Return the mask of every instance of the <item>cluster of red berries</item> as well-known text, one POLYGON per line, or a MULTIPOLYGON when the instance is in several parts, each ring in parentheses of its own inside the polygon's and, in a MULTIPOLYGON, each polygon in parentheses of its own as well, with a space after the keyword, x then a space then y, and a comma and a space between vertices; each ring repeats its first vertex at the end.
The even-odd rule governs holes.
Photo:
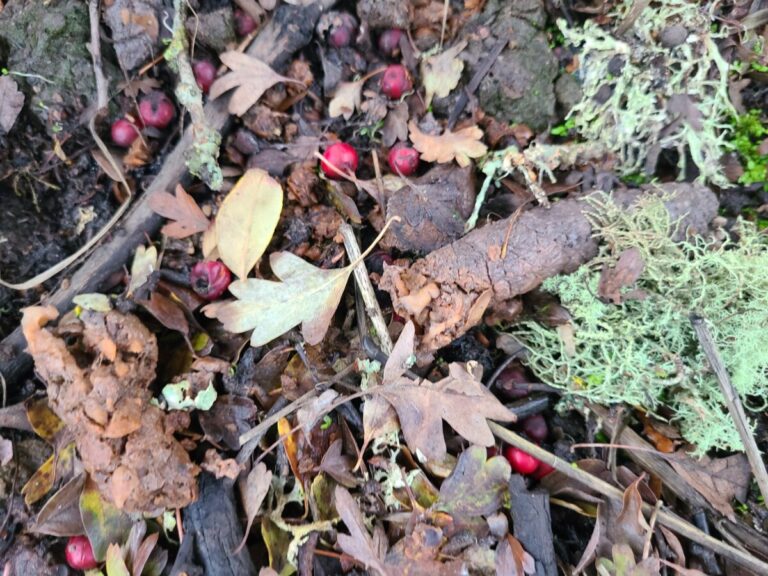
POLYGON ((139 117, 135 124, 126 119, 122 118, 114 122, 111 127, 111 136, 114 143, 122 147, 130 147, 139 135, 139 130, 145 126, 164 129, 172 122, 176 114, 175 107, 166 94, 160 91, 154 91, 139 100, 139 117))

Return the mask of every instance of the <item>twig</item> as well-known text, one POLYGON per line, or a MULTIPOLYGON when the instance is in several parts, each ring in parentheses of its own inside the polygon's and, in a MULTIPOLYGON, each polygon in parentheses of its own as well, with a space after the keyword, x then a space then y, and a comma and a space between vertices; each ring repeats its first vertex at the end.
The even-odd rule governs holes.
POLYGON ((90 30, 91 39, 89 47, 92 56, 97 95, 97 110, 101 111, 108 105, 108 88, 107 81, 103 73, 100 43, 99 24, 100 20, 99 15, 99 0, 89 0, 89 8, 90 30))
MULTIPOLYGON (((380 346, 384 353, 388 355, 392 352, 393 344, 389 334, 387 325, 384 319, 366 268, 362 260, 354 269, 355 280, 365 304, 365 309, 373 324, 380 346)), ((343 238, 346 250, 350 261, 358 259, 360 255, 360 249, 351 226, 343 222, 340 228, 340 232, 343 238)))
MULTIPOLYGON (((623 491, 595 476, 570 464, 524 438, 492 421, 487 422, 494 435, 503 441, 522 450, 549 465, 569 478, 613 500, 621 501, 624 495, 623 491)), ((712 537, 697 528, 670 511, 660 509, 657 513, 657 522, 676 533, 715 552, 728 559, 758 574, 768 574, 768 564, 745 552, 712 537)), ((649 515, 653 513, 653 507, 648 504, 643 504, 643 511, 649 515)))
POLYGON ((697 314, 691 314, 690 321, 699 340, 702 349, 717 379, 726 402, 730 414, 734 421, 743 444, 763 499, 768 501, 768 471, 752 434, 749 429, 747 418, 740 399, 732 384, 710 332, 705 319, 697 314))

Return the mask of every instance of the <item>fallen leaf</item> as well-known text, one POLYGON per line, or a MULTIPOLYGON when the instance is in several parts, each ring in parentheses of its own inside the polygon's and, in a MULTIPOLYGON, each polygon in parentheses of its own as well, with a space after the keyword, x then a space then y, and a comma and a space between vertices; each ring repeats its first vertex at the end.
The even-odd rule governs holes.
POLYGON ((495 562, 496 572, 497 576, 523 576, 523 574, 535 574, 535 561, 533 557, 525 551, 521 543, 513 536, 509 534, 499 544, 496 551, 495 562))
POLYGON ((390 147, 394 145, 396 141, 405 141, 408 137, 408 118, 409 114, 407 102, 399 102, 389 111, 385 119, 382 131, 382 141, 385 146, 390 147))
POLYGON ((177 184, 174 196, 166 192, 160 192, 153 195, 149 200, 149 207, 155 212, 168 219, 173 221, 163 226, 162 233, 172 238, 185 238, 208 229, 210 222, 191 195, 186 192, 182 186, 177 184))
POLYGON ((457 464, 451 474, 441 485, 439 499, 433 508, 458 517, 488 516, 496 512, 503 505, 503 499, 509 490, 508 485, 511 474, 511 467, 506 458, 498 456, 487 459, 487 449, 479 446, 471 446, 460 454, 457 464))
POLYGON ((96 561, 104 561, 110 544, 116 542, 125 542, 130 532, 133 522, 130 516, 117 508, 110 502, 102 498, 94 481, 88 478, 82 491, 79 504, 82 519, 86 534, 91 544, 96 561))
POLYGON ((334 117, 343 116, 345 120, 349 120, 356 110, 359 110, 361 105, 361 91, 364 83, 362 79, 354 82, 341 82, 337 87, 333 99, 330 101, 328 111, 330 117, 334 117))
POLYGON ((274 85, 280 82, 292 82, 298 84, 302 83, 277 73, 261 61, 243 53, 235 51, 230 51, 220 54, 220 61, 232 70, 217 79, 209 89, 209 97, 212 101, 224 93, 234 88, 235 90, 230 99, 228 105, 229 112, 241 117, 250 107, 254 105, 265 92, 274 85))
POLYGON ((106 573, 110 576, 131 576, 131 574, 127 567, 123 557, 120 545, 116 543, 110 543, 107 549, 106 556, 106 573))
POLYGON ((85 294, 79 294, 72 299, 73 304, 87 310, 106 313, 112 309, 111 303, 109 298, 107 295, 98 293, 87 293, 85 294))
POLYGON ((145 284, 151 275, 158 267, 158 253, 156 248, 152 244, 147 247, 140 245, 136 250, 132 263, 130 273, 130 280, 127 293, 129 297, 137 290, 145 284))
POLYGON ((282 282, 257 279, 238 280, 229 285, 229 290, 238 300, 217 305, 204 307, 203 312, 209 317, 216 317, 228 332, 240 333, 252 330, 251 345, 255 347, 262 346, 302 323, 303 337, 309 345, 315 345, 322 341, 335 311, 352 270, 351 266, 338 269, 320 269, 289 252, 278 252, 270 255, 270 264, 273 272, 282 282))
POLYGON ((444 420, 453 427, 456 432, 470 442, 487 448, 494 444, 494 438, 486 419, 513 423, 517 418, 500 401, 487 390, 479 380, 463 366, 451 363, 448 376, 436 383, 424 379, 420 382, 402 378, 381 388, 379 392, 396 410, 405 439, 411 451, 434 461, 441 461, 447 454, 442 422, 444 420))
POLYGON ((616 544, 611 548, 612 560, 604 557, 597 560, 596 565, 597 573, 602 575, 613 576, 657 576, 661 574, 661 567, 659 559, 654 556, 650 556, 639 563, 636 563, 635 556, 631 548, 625 544, 616 544))
POLYGON ((23 93, 18 90, 18 85, 14 79, 7 75, 5 76, 0 76, 0 126, 6 134, 9 133, 23 107, 25 98, 23 93))
POLYGON ((32 531, 37 533, 60 537, 65 537, 78 535, 84 533, 84 528, 79 506, 79 499, 86 479, 85 474, 82 473, 73 478, 54 494, 48 500, 38 514, 32 531))
POLYGON ((410 319, 403 328, 383 369, 382 377, 384 385, 391 383, 403 376, 415 361, 414 349, 415 343, 415 325, 410 319))
POLYGON ((218 479, 226 477, 233 480, 237 479, 242 467, 232 458, 226 459, 222 458, 220 454, 214 449, 208 449, 205 453, 203 462, 201 464, 202 469, 213 474, 218 479))
POLYGON ((157 292, 152 292, 149 300, 142 300, 138 302, 164 326, 169 329, 179 332, 187 339, 189 334, 189 325, 185 314, 181 307, 170 298, 157 292))
POLYGON ((455 132, 446 131, 440 136, 425 134, 419 129, 415 121, 411 120, 409 124, 410 138, 416 148, 421 154, 421 159, 427 162, 447 163, 455 159, 461 167, 470 166, 470 158, 477 158, 484 155, 487 151, 487 147, 480 141, 483 136, 482 130, 476 126, 470 126, 455 132))
POLYGON ((250 472, 247 477, 244 488, 240 488, 244 507, 246 513, 247 521, 246 527, 243 539, 234 553, 237 554, 246 542, 248 538, 253 521, 258 513, 262 503, 268 494, 272 479, 272 472, 268 470, 266 466, 263 462, 259 462, 250 472))
POLYGON ((425 91, 425 106, 429 109, 433 96, 446 97, 459 83, 464 66, 463 60, 458 59, 458 54, 467 46, 467 41, 465 40, 439 54, 434 55, 422 61, 421 68, 422 80, 425 91))
POLYGON ((268 246, 278 222, 282 208, 283 192, 279 183, 266 172, 260 169, 249 169, 239 180, 223 201, 216 218, 215 224, 217 249, 222 260, 238 278, 244 279, 262 255, 268 246))
POLYGON ((622 302, 622 289, 631 287, 640 277, 644 269, 645 264, 638 248, 630 248, 621 253, 615 266, 611 268, 607 266, 603 267, 600 277, 598 287, 598 293, 599 297, 605 300, 610 300, 617 305, 622 302))
POLYGON ((192 398, 190 395, 191 384, 187 379, 182 381, 164 386, 161 393, 171 410, 191 410, 193 409, 205 411, 209 410, 213 405, 217 397, 216 391, 212 381, 207 388, 200 391, 192 398))
POLYGON ((224 448, 237 451, 240 447, 239 436, 251 428, 251 423, 255 418, 258 411, 255 404, 250 398, 234 395, 223 395, 218 398, 210 411, 198 413, 198 419, 207 439, 215 445, 222 444, 224 448))
POLYGON ((711 503, 713 507, 727 517, 735 521, 735 516, 731 502, 735 499, 743 502, 746 498, 750 482, 751 470, 748 460, 744 454, 736 454, 723 458, 710 458, 706 456, 696 460, 684 452, 679 451, 670 456, 669 462, 678 474, 711 503))
POLYGON ((372 539, 366 528, 362 514, 358 506, 348 491, 341 486, 337 486, 334 493, 335 505, 337 511, 349 531, 350 535, 338 533, 337 542, 342 551, 364 564, 367 569, 375 571, 383 576, 387 576, 388 572, 380 557, 372 539))
POLYGON ((325 390, 320 396, 313 399, 308 405, 303 407, 298 410, 296 415, 297 421, 308 440, 311 430, 319 420, 329 412, 332 408, 334 401, 338 398, 339 394, 333 390, 325 390))
POLYGON ((348 488, 353 488, 358 485, 355 477, 351 472, 353 463, 351 457, 342 454, 342 450, 343 444, 340 438, 333 442, 324 455, 320 464, 319 470, 327 474, 340 484, 348 488))
POLYGON ((62 477, 67 470, 72 470, 72 466, 75 458, 75 447, 74 443, 70 443, 52 455, 38 468, 21 489, 21 493, 24 497, 25 503, 29 506, 37 502, 53 489, 54 484, 56 480, 62 477))

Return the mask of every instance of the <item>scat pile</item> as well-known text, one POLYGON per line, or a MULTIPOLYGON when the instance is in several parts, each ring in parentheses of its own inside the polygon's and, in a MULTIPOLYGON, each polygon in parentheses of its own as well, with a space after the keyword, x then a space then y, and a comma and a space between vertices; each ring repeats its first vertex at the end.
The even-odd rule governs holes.
POLYGON ((85 469, 96 482, 102 494, 126 512, 157 512, 167 508, 182 508, 197 498, 196 476, 200 470, 190 461, 187 453, 173 435, 179 419, 167 417, 159 408, 149 404, 151 394, 148 388, 155 376, 158 354, 155 336, 134 316, 111 311, 106 314, 84 310, 79 319, 66 317, 56 330, 43 327, 59 315, 54 306, 25 308, 22 326, 37 373, 47 386, 50 406, 73 433, 85 469))

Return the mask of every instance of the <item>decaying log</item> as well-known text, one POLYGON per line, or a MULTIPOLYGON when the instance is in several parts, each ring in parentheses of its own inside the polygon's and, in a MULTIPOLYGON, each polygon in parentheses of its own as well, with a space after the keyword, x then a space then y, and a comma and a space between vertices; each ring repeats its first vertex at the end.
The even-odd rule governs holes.
MULTIPOLYGON (((176 185, 188 178, 185 162, 185 156, 193 141, 191 125, 186 130, 175 147, 168 155, 160 172, 130 210, 117 231, 96 249, 64 286, 46 298, 42 303, 54 305, 62 314, 71 306, 72 298, 78 294, 103 291, 109 278, 127 262, 137 247, 159 230, 162 219, 149 208, 149 198, 160 192, 172 192, 176 185)), ((294 53, 306 46, 312 40, 314 27, 320 15, 321 2, 303 7, 284 5, 280 6, 258 34, 246 52, 268 64, 279 71, 287 66, 294 53)), ((32 367, 32 359, 24 352, 25 344, 21 329, 17 328, 0 343, 0 371, 10 387, 32 367)), ((227 110, 228 96, 206 104, 205 115, 209 126, 220 131, 226 131, 230 116, 227 110)))
MULTIPOLYGON (((391 294, 395 311, 402 317, 413 320, 423 330, 418 347, 420 353, 429 353, 450 343, 481 321, 484 311, 490 306, 502 307, 504 303, 537 287, 543 280, 557 274, 570 272, 597 255, 598 245, 585 211, 591 209, 583 199, 573 198, 554 203, 550 209, 536 208, 522 214, 516 221, 502 220, 479 229, 415 262, 409 267, 387 266, 379 286, 391 294)), ((660 187, 669 197, 666 203, 672 219, 682 218, 681 231, 692 230, 705 231, 717 212, 718 202, 713 192, 704 186, 682 183, 671 183, 660 187)), ((652 191, 635 189, 614 192, 613 198, 617 205, 628 208, 642 195, 652 191)))

